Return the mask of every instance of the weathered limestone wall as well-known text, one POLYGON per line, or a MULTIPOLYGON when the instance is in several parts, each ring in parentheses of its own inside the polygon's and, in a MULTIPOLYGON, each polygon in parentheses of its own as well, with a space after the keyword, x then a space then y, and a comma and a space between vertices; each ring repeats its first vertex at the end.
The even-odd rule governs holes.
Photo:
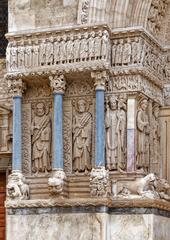
POLYGON ((25 239, 30 240, 34 239, 41 240, 47 240, 45 239, 55 240, 57 235, 57 240, 65 240, 69 239, 74 240, 112 240, 116 239, 123 240, 128 240, 132 239, 139 240, 169 240, 170 232, 169 226, 170 222, 170 218, 165 217, 161 216, 157 216, 153 214, 129 214, 125 215, 119 214, 113 214, 109 215, 106 213, 60 213, 56 213, 57 209, 38 209, 39 213, 35 213, 36 209, 30 209, 18 210, 15 215, 8 215, 7 218, 8 225, 7 226, 7 240, 11 239, 16 240, 21 240, 25 239), (26 214, 25 216, 23 212, 26 214))
POLYGON ((23 1, 17 0, 10 0, 9 3, 9 32, 13 32, 23 30, 42 28, 53 27, 57 25, 72 25, 76 23, 77 16, 78 0, 21 0, 23 1))

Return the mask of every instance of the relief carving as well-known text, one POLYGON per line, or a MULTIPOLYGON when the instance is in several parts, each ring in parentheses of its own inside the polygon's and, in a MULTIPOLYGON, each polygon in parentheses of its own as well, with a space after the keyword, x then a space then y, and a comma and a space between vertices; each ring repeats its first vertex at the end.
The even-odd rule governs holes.
POLYGON ((109 97, 107 105, 106 115, 105 119, 106 135, 106 154, 107 168, 110 170, 120 170, 118 171, 126 170, 126 126, 127 122, 126 117, 126 96, 122 94, 117 98, 117 97, 113 95, 109 97))
POLYGON ((148 99, 146 98, 142 98, 139 103, 139 108, 137 114, 137 131, 138 129, 137 136, 137 153, 136 168, 139 169, 140 169, 147 173, 149 169, 149 136, 150 132, 149 117, 147 112, 148 104, 148 99))
POLYGON ((84 24, 88 22, 88 13, 90 1, 88 0, 83 0, 82 3, 81 18, 81 23, 84 24))
POLYGON ((30 196, 29 187, 26 180, 24 176, 21 172, 19 172, 15 171, 17 172, 12 172, 12 173, 8 178, 7 191, 7 195, 8 199, 13 200, 28 200, 30 196))
POLYGON ((92 115, 89 111, 89 102, 84 99, 78 99, 78 100, 74 102, 75 112, 75 114, 73 118, 73 169, 76 173, 83 172, 87 172, 91 170, 92 162, 91 164, 92 150, 92 115))
POLYGON ((160 138, 161 134, 159 118, 159 105, 155 103, 154 103, 152 111, 151 131, 152 135, 151 133, 152 139, 151 138, 152 144, 152 155, 150 157, 151 162, 150 165, 150 171, 155 173, 155 174, 159 175, 160 167, 160 163, 161 157, 160 152, 161 154, 160 143, 160 138))
POLYGON ((32 122, 31 132, 32 138, 32 172, 37 174, 42 173, 43 173, 47 174, 51 169, 51 155, 52 135, 52 128, 51 123, 50 108, 48 104, 44 104, 46 103, 42 101, 34 104, 33 105, 33 110, 34 114, 32 122))

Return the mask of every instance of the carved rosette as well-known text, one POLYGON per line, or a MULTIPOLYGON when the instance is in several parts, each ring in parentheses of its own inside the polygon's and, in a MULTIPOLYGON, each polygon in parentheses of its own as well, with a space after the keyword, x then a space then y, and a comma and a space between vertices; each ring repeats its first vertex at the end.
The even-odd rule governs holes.
POLYGON ((96 90, 105 90, 105 85, 108 80, 108 75, 106 71, 101 71, 103 72, 92 72, 91 75, 92 79, 94 79, 94 85, 96 90))
POLYGON ((65 171, 64 173, 63 169, 53 169, 52 175, 51 178, 48 179, 48 188, 51 195, 61 196, 64 191, 64 185, 66 178, 65 171))
POLYGON ((52 76, 49 77, 51 89, 52 89, 53 93, 57 93, 64 94, 66 87, 66 82, 65 78, 63 74, 58 75, 52 76))
POLYGON ((96 168, 93 168, 90 175, 90 193, 91 197, 109 197, 111 194, 111 186, 109 176, 109 171, 104 168, 106 167, 100 167, 96 168))
POLYGON ((25 84, 22 80, 23 79, 15 79, 13 80, 8 80, 8 91, 11 95, 12 94, 13 97, 18 96, 22 97, 22 95, 25 89, 26 89, 26 85, 25 84))
POLYGON ((28 200, 29 198, 29 187, 25 178, 23 174, 19 171, 15 171, 17 170, 13 171, 11 175, 10 174, 8 178, 7 191, 7 198, 10 200, 28 200))

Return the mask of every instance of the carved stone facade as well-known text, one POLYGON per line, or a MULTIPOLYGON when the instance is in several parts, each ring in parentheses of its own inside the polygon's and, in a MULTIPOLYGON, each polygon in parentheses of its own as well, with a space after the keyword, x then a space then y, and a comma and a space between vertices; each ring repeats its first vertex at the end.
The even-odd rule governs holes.
MULTIPOLYGON (((12 168, 8 167, 9 174, 7 188, 7 214, 15 215, 22 207, 24 214, 32 210, 37 215, 47 211, 49 215, 65 214, 65 210, 72 213, 76 211, 92 211, 92 219, 97 211, 104 216, 102 221, 96 217, 102 232, 100 238, 92 235, 94 239, 109 240, 111 235, 106 231, 108 224, 112 228, 113 223, 108 215, 113 212, 114 217, 118 208, 122 215, 124 206, 129 211, 144 208, 161 209, 168 212, 170 208, 170 152, 168 147, 170 142, 169 136, 170 126, 170 85, 169 81, 170 57, 170 40, 168 26, 170 19, 170 5, 168 0, 136 1, 129 1, 89 0, 37 1, 26 0, 22 2, 11 0, 9 4, 9 31, 6 35, 8 42, 6 53, 6 73, 3 69, 4 78, 0 82, 0 105, 0 160, 4 157, 4 153, 10 156, 12 150, 12 168), (13 115, 10 109, 13 103, 13 115), (17 125, 17 118, 22 121, 17 125), (12 139, 15 147, 11 148, 12 139)), ((89 239, 81 229, 78 239, 89 239)), ((132 239, 129 228, 126 235, 119 239, 132 239)), ((144 232, 140 239, 146 239, 144 232)), ((118 239, 119 234, 111 238, 118 239)), ((75 228, 80 228, 78 221, 75 228)), ((164 233, 162 239, 167 240, 164 233)), ((115 219, 115 224, 120 224, 115 219)))

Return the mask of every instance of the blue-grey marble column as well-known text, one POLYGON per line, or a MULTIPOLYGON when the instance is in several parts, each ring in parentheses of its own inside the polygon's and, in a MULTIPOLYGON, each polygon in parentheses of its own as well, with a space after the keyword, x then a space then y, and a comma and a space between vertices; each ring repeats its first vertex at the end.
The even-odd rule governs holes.
POLYGON ((63 97, 65 89, 66 83, 63 75, 57 75, 55 76, 50 76, 51 87, 52 87, 54 98, 54 109, 53 132, 53 169, 63 169, 64 167, 63 140, 63 97))
POLYGON ((22 106, 21 108, 22 102, 22 97, 20 96, 17 96, 13 97, 13 151, 12 166, 12 170, 22 170, 22 132, 21 125, 22 127, 21 116, 21 112, 22 106))
POLYGON ((104 121, 105 117, 104 105, 105 87, 105 83, 107 75, 106 72, 95 72, 97 73, 92 73, 92 78, 94 78, 96 90, 96 127, 95 146, 95 163, 96 167, 103 166, 105 166, 105 126, 104 121))
POLYGON ((17 79, 19 80, 10 80, 8 83, 9 91, 12 93, 13 97, 13 146, 12 165, 12 170, 15 171, 22 171, 22 117, 21 119, 22 113, 22 94, 24 87, 24 85, 21 79, 17 79))

